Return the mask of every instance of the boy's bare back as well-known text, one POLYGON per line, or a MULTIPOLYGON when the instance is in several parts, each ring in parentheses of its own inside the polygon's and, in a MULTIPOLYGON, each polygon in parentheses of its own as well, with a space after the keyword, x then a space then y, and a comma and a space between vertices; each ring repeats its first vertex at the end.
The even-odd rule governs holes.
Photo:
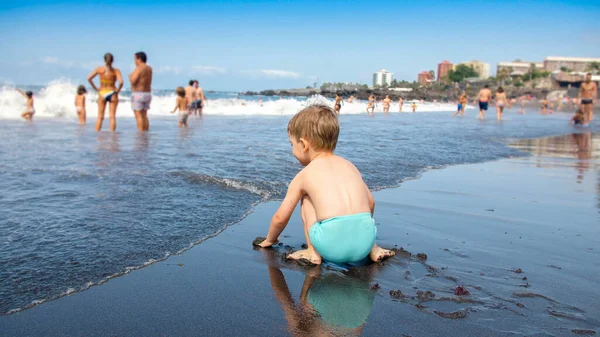
POLYGON ((181 111, 186 111, 188 110, 189 102, 187 98, 188 97, 178 97, 177 96, 176 105, 180 112, 181 111))
POLYGON ((315 208, 317 219, 319 221, 339 216, 355 214, 367 212, 371 212, 370 203, 372 196, 364 182, 360 173, 356 167, 349 161, 336 155, 328 153, 324 153, 316 158, 297 175, 294 181, 298 180, 299 187, 303 193, 309 196, 315 208))

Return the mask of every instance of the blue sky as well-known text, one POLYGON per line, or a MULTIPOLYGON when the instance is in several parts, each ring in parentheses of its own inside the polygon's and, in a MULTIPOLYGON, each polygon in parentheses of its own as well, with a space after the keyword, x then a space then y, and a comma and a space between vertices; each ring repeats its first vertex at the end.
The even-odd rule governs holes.
POLYGON ((494 72, 496 62, 515 60, 542 61, 545 56, 600 57, 600 36, 597 25, 600 14, 600 2, 596 1, 358 1, 186 1, 63 1, 9 0, 0 2, 0 34, 2 38, 0 58, 0 81, 21 84, 43 84, 62 77, 83 83, 93 68, 103 64, 102 58, 105 51, 115 54, 115 66, 129 74, 133 63, 133 53, 139 50, 147 51, 150 65, 156 70, 154 88, 170 89, 196 77, 205 89, 238 91, 274 88, 305 87, 315 80, 370 83, 373 72, 383 67, 394 73, 395 78, 413 81, 421 70, 437 69, 438 63, 446 59, 454 63, 475 59, 490 63, 494 72))

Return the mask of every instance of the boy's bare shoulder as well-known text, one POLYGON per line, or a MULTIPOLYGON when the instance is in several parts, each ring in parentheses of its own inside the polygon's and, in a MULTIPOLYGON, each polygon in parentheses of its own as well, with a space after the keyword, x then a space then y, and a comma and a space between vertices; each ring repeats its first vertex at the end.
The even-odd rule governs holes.
POLYGON ((307 174, 312 174, 312 172, 318 172, 318 174, 321 174, 323 170, 323 166, 333 167, 335 171, 339 170, 343 170, 352 169, 358 171, 356 167, 352 162, 345 158, 337 155, 334 155, 324 160, 314 161, 305 167, 302 171, 306 171, 307 174))

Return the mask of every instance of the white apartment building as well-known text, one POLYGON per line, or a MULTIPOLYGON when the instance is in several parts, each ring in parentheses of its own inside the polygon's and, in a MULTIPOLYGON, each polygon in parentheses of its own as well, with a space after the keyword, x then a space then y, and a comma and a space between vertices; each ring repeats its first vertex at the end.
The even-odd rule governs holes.
POLYGON ((389 72, 384 69, 381 69, 373 74, 373 86, 382 86, 387 83, 387 86, 391 86, 391 83, 393 79, 393 74, 389 72))

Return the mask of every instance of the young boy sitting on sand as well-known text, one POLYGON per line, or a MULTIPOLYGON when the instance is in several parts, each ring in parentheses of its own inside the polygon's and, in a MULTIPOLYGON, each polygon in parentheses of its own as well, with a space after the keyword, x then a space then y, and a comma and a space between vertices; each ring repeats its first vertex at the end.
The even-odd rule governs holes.
POLYGON ((320 264, 323 259, 336 263, 357 262, 369 256, 372 261, 379 261, 396 254, 392 251, 380 248, 375 243, 377 229, 373 218, 374 206, 373 196, 364 182, 358 169, 349 161, 334 154, 340 129, 337 115, 331 108, 321 105, 313 105, 302 110, 289 121, 288 134, 293 154, 304 167, 290 183, 287 193, 280 207, 272 218, 266 239, 258 245, 262 247, 270 247, 278 242, 279 236, 286 226, 297 204, 301 201, 301 215, 308 248, 290 254, 287 258, 313 264, 320 264))

